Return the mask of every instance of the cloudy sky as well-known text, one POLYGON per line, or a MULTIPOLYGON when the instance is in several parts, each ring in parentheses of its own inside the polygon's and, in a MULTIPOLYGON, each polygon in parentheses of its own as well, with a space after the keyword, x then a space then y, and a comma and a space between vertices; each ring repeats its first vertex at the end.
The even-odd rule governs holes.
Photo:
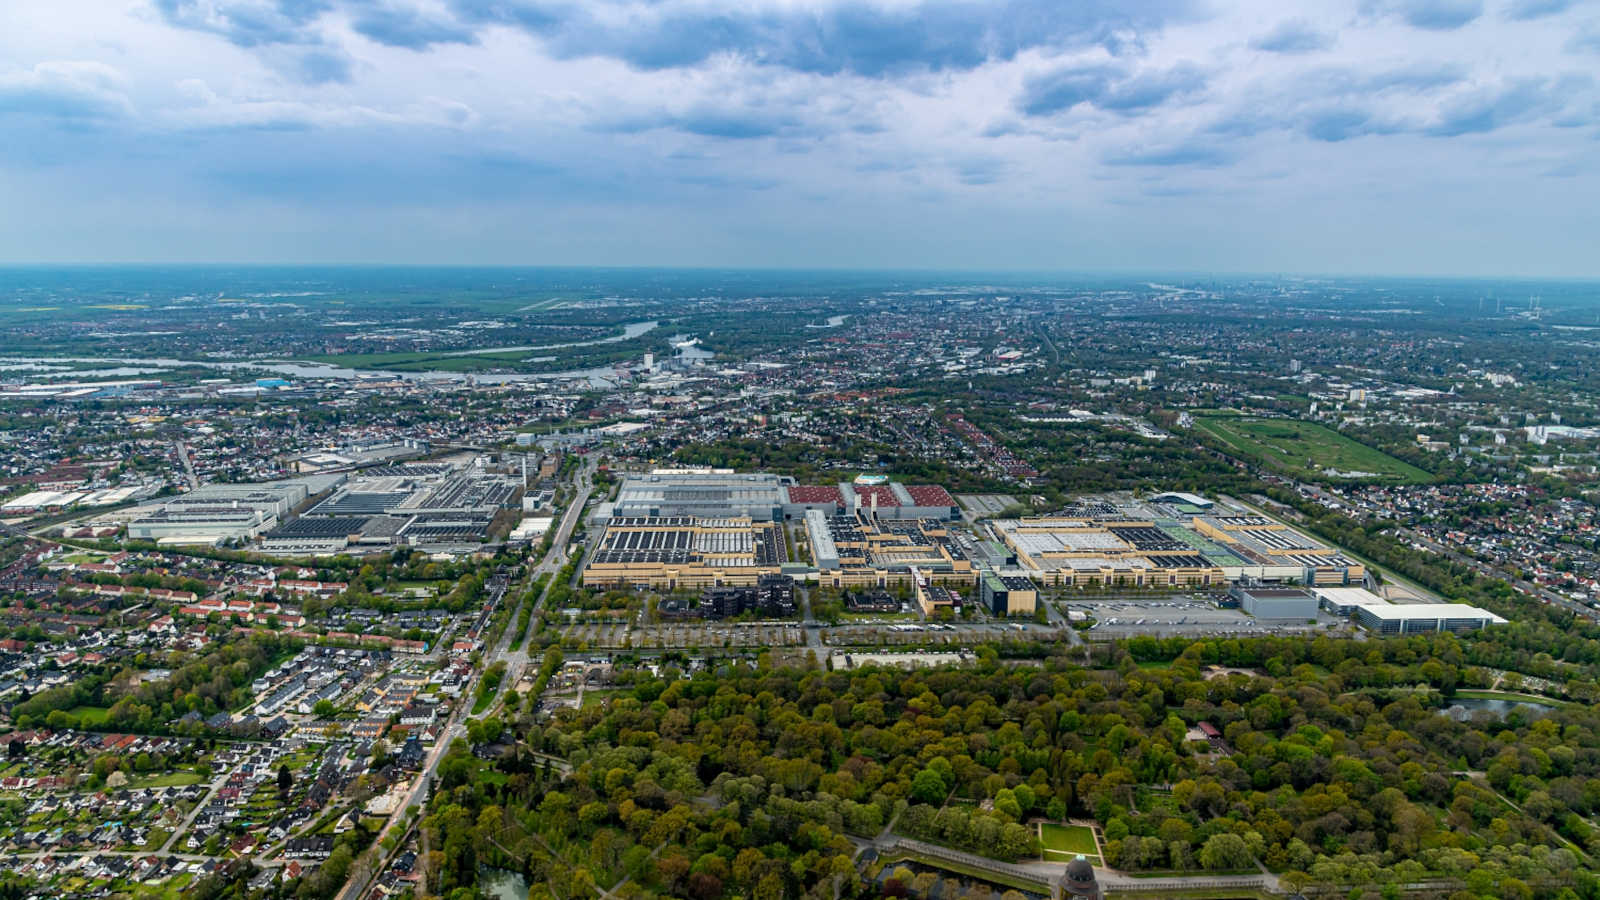
POLYGON ((0 261, 275 261, 1083 269, 1150 268, 1207 271, 1600 275, 1600 0, 743 0, 5 0, 0 6, 0 261))

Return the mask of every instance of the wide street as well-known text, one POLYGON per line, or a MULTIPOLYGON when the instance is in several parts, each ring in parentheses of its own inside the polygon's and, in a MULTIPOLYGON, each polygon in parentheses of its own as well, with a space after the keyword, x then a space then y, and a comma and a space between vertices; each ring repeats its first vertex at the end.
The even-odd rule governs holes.
MULTIPOLYGON (((350 878, 338 896, 338 900, 356 900, 364 896, 374 876, 382 870, 392 852, 383 850, 383 840, 409 819, 405 812, 413 805, 422 806, 425 802, 439 763, 452 742, 463 735, 477 684, 482 672, 499 660, 506 662, 507 670, 501 683, 503 687, 515 684, 529 662, 526 633, 515 651, 510 649, 516 627, 516 612, 515 608, 500 638, 485 656, 462 691, 461 698, 419 774, 413 781, 404 798, 374 842, 378 855, 372 867, 353 866, 350 878)), ((593 460, 586 458, 575 474, 574 486, 576 493, 564 512, 549 550, 541 561, 527 572, 527 584, 546 572, 553 576, 564 565, 567 558, 567 543, 581 518, 592 490, 593 460)), ((548 592, 548 586, 534 601, 536 615, 548 592)), ((508 591, 507 596, 521 597, 508 591)), ((396 849, 402 841, 395 841, 396 849)))

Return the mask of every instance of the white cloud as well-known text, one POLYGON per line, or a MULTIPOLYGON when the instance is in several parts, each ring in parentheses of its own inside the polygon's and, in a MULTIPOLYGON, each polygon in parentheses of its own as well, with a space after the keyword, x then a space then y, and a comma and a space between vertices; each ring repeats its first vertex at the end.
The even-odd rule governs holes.
MULTIPOLYGON (((974 4, 945 0, 599 0, 546 22, 530 0, 131 0, 9 0, 13 28, 0 35, 0 108, 12 146, 0 148, 0 170, 15 180, 54 156, 81 178, 48 184, 60 194, 37 215, 60 217, 61 254, 97 256, 65 223, 97 213, 96 173, 122 173, 121 188, 244 208, 289 207, 300 224, 325 223, 357 249, 393 222, 395 203, 428 203, 446 237, 489 228, 512 198, 530 222, 543 210, 598 223, 595 239, 635 249, 670 241, 629 216, 646 205, 730 234, 717 247, 745 246, 739 258, 682 257, 684 263, 759 260, 743 242, 781 233, 785 250, 823 264, 866 252, 875 225, 928 234, 928 263, 1011 259, 1004 237, 1022 253, 1048 254, 1051 243, 1024 229, 1100 228, 1127 236, 1124 264, 1172 250, 1168 231, 1225 201, 1272 222, 1302 215, 1309 203, 1381 217, 1402 240, 1428 240, 1429 196, 1460 204, 1461 183, 1492 167, 1500 184, 1525 188, 1482 196, 1482 220, 1496 221, 1494 202, 1524 208, 1519 231, 1495 236, 1506 246, 1538 250, 1540 211, 1557 223, 1597 190, 1594 168, 1551 163, 1592 157, 1600 89, 1579 77, 1587 57, 1564 4, 1542 0, 1476 14, 1471 0, 1310 0, 1292 11, 1263 0, 1199 7, 1181 0, 1073 4, 1070 15, 1050 19, 1058 0, 974 4), (954 225, 932 222, 930 203, 986 228, 986 239, 961 245, 954 225), (1374 207, 1351 191, 1404 176, 1409 190, 1374 207), (853 211, 852 224, 824 224, 831 211, 853 211), (1539 189, 1559 169, 1566 191, 1539 189)), ((195 246, 221 245, 223 224, 194 227, 195 246)), ((1438 253, 1482 254, 1438 240, 1438 253)), ((443 254, 479 246, 463 236, 443 254)), ((1074 264, 1041 255, 1037 265, 1074 264)))

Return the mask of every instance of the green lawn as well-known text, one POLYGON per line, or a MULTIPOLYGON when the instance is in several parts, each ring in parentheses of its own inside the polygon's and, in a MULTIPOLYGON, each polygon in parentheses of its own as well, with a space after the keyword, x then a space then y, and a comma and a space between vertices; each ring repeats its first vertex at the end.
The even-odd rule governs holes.
POLYGON ((78 706, 67 710, 67 713, 77 718, 82 725, 86 726, 104 724, 107 718, 108 712, 108 707, 78 706))
POLYGON ((499 692, 498 687, 495 691, 477 695, 469 715, 476 716, 480 715, 491 706, 499 692))
POLYGON ((200 783, 204 780, 197 772, 181 770, 172 772, 144 777, 136 777, 130 780, 128 788, 147 788, 177 786, 186 786, 200 783))
POLYGON ((616 692, 609 690, 601 690, 589 689, 583 693, 582 707, 586 708, 604 703, 608 699, 616 692))
POLYGON ((1207 415, 1196 418, 1196 426, 1243 454, 1268 467, 1293 475, 1312 478, 1329 477, 1327 470, 1374 473, 1377 477, 1368 480, 1395 483, 1431 482, 1432 476, 1427 472, 1321 425, 1296 420, 1207 415))
POLYGON ((1525 702, 1554 708, 1579 706, 1580 704, 1535 694, 1500 690, 1482 690, 1460 689, 1453 696, 1457 698, 1476 699, 1503 700, 1514 702, 1525 702))
POLYGON ((1058 861, 1069 860, 1078 855, 1086 856, 1092 864, 1099 864, 1096 843, 1091 829, 1085 826, 1077 825, 1066 826, 1047 823, 1040 825, 1040 837, 1043 850, 1042 856, 1047 861, 1058 861))

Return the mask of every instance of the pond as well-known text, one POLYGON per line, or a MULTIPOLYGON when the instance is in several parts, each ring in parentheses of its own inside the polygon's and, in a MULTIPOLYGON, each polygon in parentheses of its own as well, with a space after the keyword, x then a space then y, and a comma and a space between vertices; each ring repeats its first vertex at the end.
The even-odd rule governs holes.
POLYGON ((479 870, 478 887, 480 894, 497 900, 526 900, 531 886, 519 872, 491 867, 484 867, 479 870))
POLYGON ((1496 698, 1458 697, 1450 700, 1447 706, 1439 711, 1459 721, 1470 719, 1475 712, 1486 711, 1498 717, 1503 718, 1514 710, 1520 709, 1527 715, 1538 715, 1554 710, 1554 705, 1530 701, 1496 698))

